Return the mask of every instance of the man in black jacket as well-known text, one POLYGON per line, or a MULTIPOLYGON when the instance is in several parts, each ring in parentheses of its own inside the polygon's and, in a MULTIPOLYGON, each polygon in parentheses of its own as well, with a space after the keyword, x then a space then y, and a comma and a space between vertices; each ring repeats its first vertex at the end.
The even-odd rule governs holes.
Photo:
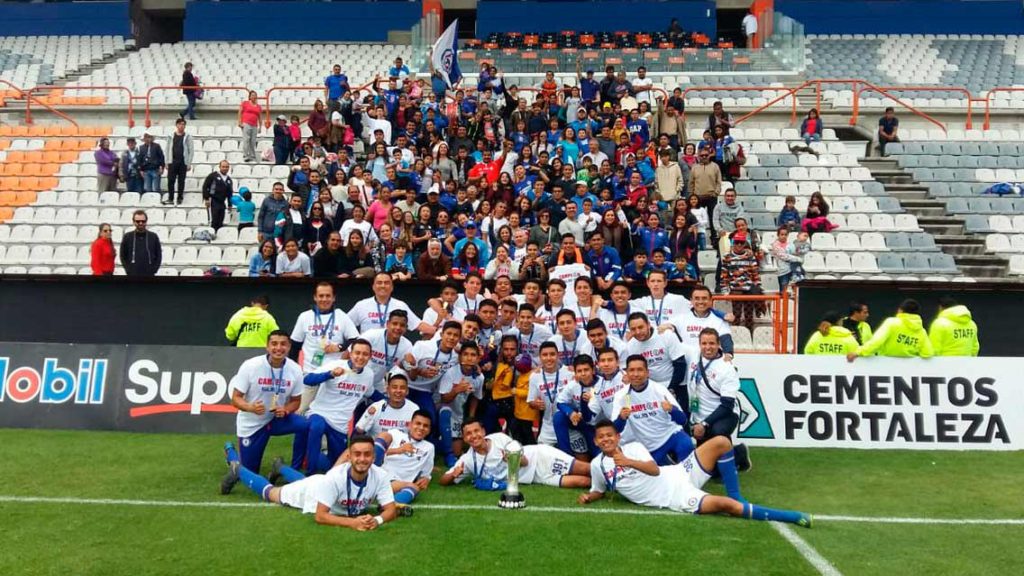
POLYGON ((274 237, 275 223, 279 214, 288 208, 289 202, 284 194, 285 188, 284 184, 280 182, 274 182, 271 195, 264 200, 260 207, 257 219, 258 233, 258 238, 259 242, 274 237))
POLYGON ((205 205, 209 208, 211 217, 211 225, 216 233, 223 226, 227 205, 234 193, 232 179, 229 174, 230 166, 228 160, 221 160, 217 170, 207 176, 202 186, 202 193, 205 205))
POLYGON ((128 232, 123 235, 120 251, 120 259, 127 276, 154 276, 160 268, 162 257, 162 251, 159 237, 153 232, 147 230, 146 225, 148 220, 145 210, 136 210, 133 214, 134 231, 128 232))
POLYGON ((143 192, 154 192, 160 194, 162 190, 161 178, 164 172, 166 164, 164 153, 160 145, 154 141, 152 134, 147 131, 143 136, 143 143, 139 149, 139 167, 143 177, 143 192))
POLYGON ((342 241, 340 233, 336 232, 331 232, 328 237, 326 246, 317 252, 312 259, 313 275, 317 278, 332 278, 337 277, 345 271, 342 267, 342 241))

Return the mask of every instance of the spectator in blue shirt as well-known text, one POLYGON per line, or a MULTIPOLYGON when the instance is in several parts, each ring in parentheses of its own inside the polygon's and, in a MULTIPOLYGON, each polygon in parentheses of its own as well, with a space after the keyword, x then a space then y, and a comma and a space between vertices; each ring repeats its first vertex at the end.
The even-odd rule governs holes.
POLYGON ((589 109, 593 109, 599 101, 600 93, 600 85, 594 78, 594 69, 587 69, 585 77, 580 74, 580 61, 577 59, 577 75, 581 93, 581 99, 585 108, 589 109))
POLYGON ((328 89, 327 117, 331 116, 332 112, 342 110, 339 101, 349 89, 348 77, 342 73, 340 65, 335 64, 332 70, 332 74, 326 77, 324 81, 324 86, 328 89))
POLYGON ((238 210, 239 218, 238 231, 254 226, 256 206, 252 201, 252 195, 250 191, 247 187, 241 187, 238 191, 231 199, 232 205, 238 210))
POLYGON ((629 283, 638 283, 642 284, 646 281, 646 277, 652 269, 650 262, 649 264, 647 253, 643 251, 637 251, 634 255, 633 260, 623 267, 622 278, 629 283))
POLYGON ((631 141, 635 141, 638 135, 644 147, 650 142, 650 132, 648 123, 646 120, 639 117, 639 111, 635 109, 631 113, 630 119, 627 123, 626 127, 630 135, 631 141))
POLYGON ((382 102, 385 108, 388 120, 394 121, 402 91, 397 88, 397 82, 393 79, 389 79, 387 89, 381 89, 380 84, 381 77, 377 76, 374 81, 373 88, 377 95, 378 103, 382 102))
POLYGON ((400 79, 411 74, 410 70, 407 66, 403 64, 403 60, 401 57, 397 57, 394 62, 394 66, 390 67, 389 70, 388 75, 390 79, 400 79))
POLYGON ((592 274, 598 289, 602 291, 609 290, 614 283, 622 277, 621 257, 615 248, 605 246, 605 240, 601 231, 595 231, 589 238, 590 249, 584 254, 585 263, 590 266, 592 274))

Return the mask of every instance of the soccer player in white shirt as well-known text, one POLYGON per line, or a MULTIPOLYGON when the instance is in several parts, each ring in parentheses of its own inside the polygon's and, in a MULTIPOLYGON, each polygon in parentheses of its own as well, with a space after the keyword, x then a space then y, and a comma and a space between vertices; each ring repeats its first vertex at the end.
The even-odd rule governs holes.
POLYGON ((519 353, 521 355, 525 354, 529 356, 534 366, 539 364, 539 353, 541 344, 549 340, 553 335, 545 325, 536 323, 534 306, 528 303, 522 303, 519 308, 517 326, 508 333, 517 338, 519 353))
POLYGON ((426 490, 429 485, 433 468, 435 450, 434 446, 427 438, 431 429, 431 417, 425 411, 419 410, 414 413, 407 432, 396 430, 381 433, 375 440, 376 463, 392 474, 391 486, 401 513, 402 509, 410 504, 420 492, 426 490))
POLYGON ((346 314, 335 306, 335 291, 333 285, 328 282, 320 282, 315 287, 313 307, 301 313, 296 320, 291 338, 296 354, 300 346, 303 357, 303 372, 308 373, 316 370, 322 365, 339 360, 347 342, 360 336, 355 326, 346 314))
POLYGON ((309 374, 303 379, 306 385, 320 387, 308 411, 309 426, 306 461, 307 470, 310 474, 328 469, 346 449, 348 429, 357 406, 364 398, 369 398, 374 394, 373 371, 367 369, 372 349, 370 343, 358 338, 351 346, 348 361, 339 361, 323 367, 323 371, 309 374), (327 436, 328 453, 325 460, 321 452, 323 435, 327 436))
POLYGON ((590 408, 590 401, 594 396, 596 380, 594 363, 590 354, 580 354, 573 359, 573 366, 574 379, 561 389, 556 400, 556 409, 552 421, 556 435, 558 448, 563 452, 580 455, 582 459, 588 459, 594 454, 595 446, 593 442, 593 425, 597 418, 590 408), (574 443, 571 432, 575 432, 577 436, 574 443))
MULTIPOLYGON (((354 324, 344 312, 335 308, 335 291, 333 285, 327 282, 320 282, 315 286, 313 307, 298 315, 291 335, 293 359, 297 359, 300 348, 303 356, 303 373, 307 374, 319 369, 322 365, 340 360, 342 352, 346 347, 346 342, 353 340, 359 336, 354 324)), ((299 413, 304 415, 316 392, 316 388, 308 387, 303 390, 302 402, 299 413)))
MULTIPOLYGON (((598 359, 596 379, 593 393, 589 401, 589 409, 595 416, 595 421, 606 420, 610 421, 616 419, 613 411, 615 396, 619 391, 628 386, 625 382, 625 374, 619 369, 619 356, 615 349, 605 348, 597 351, 598 359)), ((628 442, 632 440, 630 431, 624 435, 628 442)))
POLYGON ((548 282, 546 302, 545 305, 535 310, 535 317, 534 322, 544 325, 553 334, 557 331, 556 324, 556 316, 565 306, 564 298, 565 299, 567 287, 564 281, 557 279, 553 279, 548 282))
POLYGON ((302 372, 299 365, 287 358, 291 342, 287 332, 277 329, 269 335, 265 354, 249 359, 243 363, 229 385, 232 406, 238 409, 236 420, 236 430, 241 452, 240 459, 232 444, 228 443, 225 450, 230 465, 232 461, 240 462, 240 466, 234 466, 221 483, 221 494, 229 493, 241 474, 248 473, 258 475, 265 448, 271 436, 294 435, 292 465, 298 468, 305 456, 308 424, 306 419, 296 414, 300 403, 302 372))
POLYGON ((407 399, 409 389, 407 376, 400 369, 396 369, 394 373, 388 374, 387 399, 377 401, 369 406, 355 425, 356 433, 367 434, 376 438, 380 433, 395 430, 407 433, 413 414, 420 409, 415 403, 407 399))
POLYGON ((301 510, 304 514, 315 514, 315 521, 319 524, 343 527, 361 531, 373 530, 395 519, 397 512, 391 484, 392 473, 374 464, 374 441, 369 436, 355 436, 348 450, 348 461, 333 468, 325 474, 318 474, 294 481, 280 488, 273 486, 269 481, 258 475, 250 478, 243 478, 247 486, 264 500, 301 510), (367 513, 368 505, 375 500, 381 508, 381 513, 375 517, 367 513))
POLYGON ((374 329, 363 333, 362 338, 370 342, 372 349, 370 367, 374 375, 374 388, 379 393, 383 393, 385 389, 385 379, 389 372, 400 365, 413 346, 409 340, 404 337, 407 328, 408 316, 407 312, 403 310, 394 310, 390 312, 386 328, 382 329, 374 329))
POLYGON ((349 317, 361 333, 376 328, 384 328, 391 310, 401 309, 407 312, 409 321, 407 325, 419 328, 421 323, 420 319, 409 307, 405 302, 392 297, 394 285, 391 275, 385 272, 379 272, 374 277, 372 288, 375 296, 361 300, 355 304, 349 313, 349 317))
POLYGON ((468 272, 463 283, 464 289, 464 293, 457 296, 453 305, 455 311, 461 311, 463 316, 471 313, 476 314, 484 297, 481 293, 483 282, 481 275, 476 272, 468 272))
POLYGON ((450 321, 444 324, 440 338, 435 341, 422 340, 416 343, 405 357, 404 367, 410 378, 410 387, 409 398, 421 408, 431 414, 437 414, 433 396, 440 379, 444 372, 458 362, 458 355, 455 349, 461 336, 462 328, 458 322, 450 321))
POLYGON ((649 452, 639 443, 622 443, 620 434, 612 423, 604 421, 597 425, 595 440, 602 453, 591 464, 591 490, 578 497, 579 504, 586 504, 602 499, 607 492, 618 492, 626 499, 639 505, 695 514, 723 514, 740 518, 791 523, 810 528, 812 524, 812 516, 801 512, 771 509, 749 503, 740 496, 738 476, 735 467, 730 461, 731 445, 726 437, 718 437, 702 445, 678 464, 660 467, 649 452), (729 496, 710 495, 702 490, 716 466, 729 496))
POLYGON ((571 367, 576 356, 582 354, 593 356, 593 348, 585 333, 578 326, 575 313, 570 309, 564 309, 558 312, 556 319, 558 333, 547 340, 557 346, 559 363, 565 367, 571 367))
POLYGON ((647 286, 651 295, 632 300, 630 304, 633 308, 646 314, 651 324, 658 328, 674 316, 689 308, 690 302, 682 295, 667 293, 667 274, 661 270, 652 270, 647 276, 647 286))
POLYGON ((634 337, 626 345, 626 356, 637 355, 643 356, 648 365, 652 379, 668 387, 678 398, 684 386, 689 360, 698 357, 698 350, 684 345, 672 334, 661 334, 655 333, 645 314, 635 311, 630 317, 630 328, 634 337))
MULTIPOLYGON (((508 472, 505 448, 514 440, 503 433, 486 434, 481 422, 469 420, 463 426, 463 438, 470 449, 460 457, 454 466, 444 473, 440 479, 440 484, 446 486, 458 483, 467 478, 472 478, 475 487, 482 490, 503 490, 507 482, 508 472)), ((590 465, 575 459, 552 446, 540 445, 523 446, 523 455, 520 462, 519 479, 520 484, 542 484, 555 487, 576 488, 590 486, 590 465)))
POLYGON ((632 437, 653 454, 656 462, 663 464, 669 464, 671 456, 675 462, 681 462, 693 451, 694 443, 682 428, 687 418, 675 398, 663 385, 649 380, 650 375, 646 359, 641 355, 635 354, 628 357, 626 363, 626 373, 628 385, 615 394, 612 411, 616 415, 614 422, 617 431, 629 430, 632 437))
POLYGON ((691 307, 674 316, 659 328, 659 332, 674 331, 678 338, 685 344, 695 347, 699 345, 699 334, 706 328, 712 328, 720 335, 721 345, 727 360, 731 361, 734 349, 729 322, 712 308, 712 292, 707 286, 699 285, 692 290, 691 297, 691 307))
POLYGON ((424 311, 419 332, 424 339, 436 338, 438 329, 446 322, 452 320, 461 321, 464 317, 464 311, 454 309, 454 304, 459 295, 457 282, 447 279, 443 284, 441 289, 440 298, 431 298, 428 302, 428 308, 424 311))
POLYGON ((588 277, 579 277, 573 282, 574 289, 573 294, 567 294, 564 300, 564 305, 568 308, 572 309, 576 314, 578 328, 583 329, 589 320, 598 317, 598 308, 593 306, 595 301, 601 301, 600 297, 595 298, 593 292, 593 280, 588 277))
POLYGON ((603 321, 610 334, 625 343, 632 337, 628 325, 628 318, 634 310, 631 300, 631 291, 627 283, 620 280, 613 284, 610 295, 611 301, 605 304, 600 308, 598 318, 603 321))
MULTIPOLYGON (((688 383, 686 390, 687 396, 683 400, 689 409, 693 437, 699 444, 717 436, 725 436, 730 438, 737 429, 740 417, 740 408, 738 398, 740 391, 740 382, 736 368, 725 358, 717 332, 712 328, 705 328, 700 334, 700 355, 690 363, 688 383)), ((747 447, 738 443, 735 447, 737 466, 742 471, 749 470, 751 464, 747 447)))
POLYGON ((540 348, 540 368, 530 375, 527 402, 535 409, 542 412, 542 418, 540 430, 537 441, 541 444, 556 445, 557 437, 553 428, 553 415, 557 408, 556 404, 559 392, 574 378, 573 373, 569 368, 559 365, 558 358, 559 353, 556 345, 550 341, 542 344, 540 348))
POLYGON ((438 416, 441 440, 441 447, 444 452, 446 466, 453 467, 457 455, 463 452, 461 433, 464 413, 468 407, 468 418, 475 417, 479 403, 483 398, 483 388, 484 378, 478 367, 480 359, 480 349, 474 341, 463 340, 458 357, 458 364, 448 368, 440 380, 438 390, 441 400, 438 416))
POLYGON ((587 337, 592 347, 595 352, 605 348, 612 348, 621 355, 625 355, 626 343, 611 336, 609 336, 608 331, 603 321, 599 319, 594 319, 589 321, 585 328, 587 337))

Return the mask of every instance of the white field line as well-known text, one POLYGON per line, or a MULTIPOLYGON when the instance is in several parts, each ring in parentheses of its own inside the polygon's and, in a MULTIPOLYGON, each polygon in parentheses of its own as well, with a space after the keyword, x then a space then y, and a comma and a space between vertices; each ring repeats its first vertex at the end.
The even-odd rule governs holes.
MULTIPOLYGON (((31 504, 35 503, 52 504, 195 508, 273 508, 274 506, 261 502, 180 501, 166 500, 111 499, 98 498, 46 497, 0 495, 0 503, 31 504)), ((950 525, 1001 525, 1024 526, 1024 519, 975 519, 900 517, 870 517, 839 515, 814 515, 815 522, 849 522, 891 524, 950 525)), ((679 512, 642 508, 606 508, 531 506, 521 511, 536 513, 573 513, 607 515, 655 516, 681 516, 679 512)), ((415 504, 414 508, 421 510, 456 511, 503 511, 495 505, 454 504, 415 504)))
POLYGON ((841 574, 833 565, 804 540, 798 536, 794 530, 788 525, 774 522, 771 523, 772 528, 791 544, 804 558, 810 564, 823 576, 841 576, 841 574))

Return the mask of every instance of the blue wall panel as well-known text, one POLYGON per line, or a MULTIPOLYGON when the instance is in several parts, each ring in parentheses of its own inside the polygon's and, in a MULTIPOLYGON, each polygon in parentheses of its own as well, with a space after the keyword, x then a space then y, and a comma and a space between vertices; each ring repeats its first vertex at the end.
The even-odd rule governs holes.
POLYGON ((194 41, 311 41, 323 42, 356 41, 386 41, 388 30, 409 30, 422 16, 421 2, 304 2, 270 1, 266 2, 188 2, 186 9, 184 39, 194 41))
POLYGON ((1021 0, 862 0, 858 1, 836 0, 776 0, 775 9, 805 24, 805 33, 824 34, 847 34, 860 33, 893 34, 1024 34, 1024 13, 1021 0))
POLYGON ((67 2, 31 4, 23 3, 0 3, 0 36, 101 35, 131 36, 131 32, 128 2, 120 1, 110 2, 96 2, 74 3, 67 2))
POLYGON ((667 30, 671 19, 677 17, 686 31, 699 31, 716 38, 715 2, 706 0, 655 2, 606 1, 600 2, 546 1, 542 2, 486 0, 478 3, 477 24, 477 36, 483 38, 493 32, 556 32, 561 30, 612 31, 622 30, 639 31, 667 30))

